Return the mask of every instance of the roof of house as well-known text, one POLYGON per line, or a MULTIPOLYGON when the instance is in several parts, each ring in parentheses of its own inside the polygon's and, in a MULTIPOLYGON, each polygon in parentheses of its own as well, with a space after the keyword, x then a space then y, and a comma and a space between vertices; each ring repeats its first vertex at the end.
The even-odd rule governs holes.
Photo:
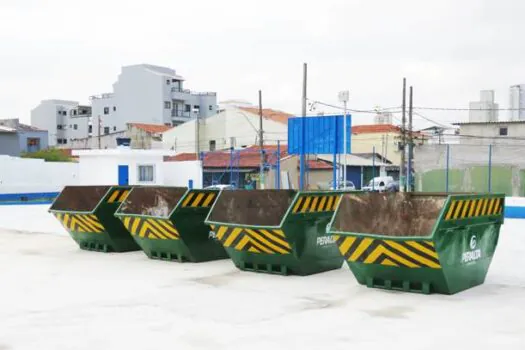
POLYGON ((149 133, 155 134, 158 133, 162 133, 173 128, 172 126, 169 126, 161 124, 155 124, 135 123, 128 123, 128 125, 132 126, 139 129, 143 130, 149 133))
POLYGON ((308 160, 307 165, 308 169, 313 170, 331 170, 333 169, 333 165, 330 163, 323 160, 315 159, 317 160, 308 160))
MULTIPOLYGON (((240 150, 236 150, 236 155, 232 158, 230 150, 207 152, 203 152, 203 164, 204 168, 229 168, 233 160, 233 162, 240 168, 259 168, 261 159, 259 146, 251 146, 240 150), (237 159, 237 154, 239 155, 237 159)), ((265 145, 264 148, 267 163, 273 165, 277 162, 278 157, 277 152, 277 146, 271 145, 265 145)), ((163 158, 166 161, 193 161, 199 159, 195 153, 182 153, 175 156, 163 158)), ((280 149, 280 157, 281 159, 287 156, 287 146, 283 145, 280 149)))
MULTIPOLYGON (((279 123, 286 124, 288 123, 288 118, 293 117, 291 114, 284 112, 267 108, 262 109, 263 117, 263 118, 274 121, 279 123)), ((256 107, 237 107, 241 110, 257 115, 259 115, 259 109, 256 107)))
MULTIPOLYGON (((261 159, 259 146, 251 146, 238 151, 239 158, 232 157, 230 151, 225 151, 207 152, 203 153, 203 168, 212 168, 225 169, 230 167, 233 161, 235 167, 247 169, 259 169, 261 159)), ((276 145, 265 145, 264 148, 266 156, 266 164, 275 165, 278 158, 276 145)), ((331 163, 321 160, 309 160, 307 164, 310 170, 332 170, 331 163)), ((182 153, 175 156, 169 157, 164 157, 164 161, 194 161, 198 159, 196 153, 182 153)), ((288 157, 287 148, 286 144, 280 147, 280 159, 288 157)))
POLYGON ((0 120, 0 132, 10 132, 10 133, 19 131, 32 132, 46 132, 46 130, 40 129, 30 125, 19 123, 18 119, 2 119, 4 120, 0 120))
POLYGON ((392 132, 394 133, 401 132, 401 128, 397 126, 390 124, 374 124, 372 125, 353 125, 351 129, 353 135, 354 134, 379 133, 383 133, 392 132))

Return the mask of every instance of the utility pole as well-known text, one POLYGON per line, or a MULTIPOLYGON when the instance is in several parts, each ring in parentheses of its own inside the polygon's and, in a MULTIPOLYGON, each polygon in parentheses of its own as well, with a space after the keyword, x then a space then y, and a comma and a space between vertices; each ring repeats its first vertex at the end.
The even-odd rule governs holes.
POLYGON ((302 137, 301 138, 300 165, 300 190, 305 190, 305 135, 306 111, 307 101, 307 65, 305 62, 303 65, 303 75, 302 98, 302 122, 301 133, 302 137))
MULTIPOLYGON (((346 185, 347 161, 347 103, 349 99, 349 92, 350 91, 347 90, 339 92, 339 99, 341 103, 342 101, 344 105, 343 128, 343 153, 344 157, 343 162, 343 169, 342 173, 343 181, 343 189, 346 189, 346 185)), ((334 188, 337 189, 337 187, 334 188)))
POLYGON ((101 149, 101 119, 99 114, 98 117, 98 149, 101 149))
POLYGON ((199 157, 200 153, 200 124, 199 115, 198 113, 196 117, 195 132, 196 146, 195 146, 197 158, 199 157))
POLYGON ((407 180, 408 178, 407 185, 407 191, 410 192, 412 191, 412 184, 413 180, 412 176, 413 160, 413 123, 412 125, 413 117, 413 88, 414 87, 410 86, 409 93, 409 117, 408 130, 409 134, 408 157, 408 163, 407 180))
POLYGON ((260 177, 259 175, 260 187, 262 189, 264 189, 264 163, 265 159, 264 154, 263 131, 263 119, 262 98, 262 92, 263 91, 259 90, 259 137, 260 155, 261 159, 260 160, 260 177))
POLYGON ((401 151, 400 174, 400 192, 405 192, 405 155, 406 135, 406 131, 405 133, 406 127, 406 78, 403 78, 403 85, 402 108, 402 124, 401 129, 402 137, 400 147, 401 151))

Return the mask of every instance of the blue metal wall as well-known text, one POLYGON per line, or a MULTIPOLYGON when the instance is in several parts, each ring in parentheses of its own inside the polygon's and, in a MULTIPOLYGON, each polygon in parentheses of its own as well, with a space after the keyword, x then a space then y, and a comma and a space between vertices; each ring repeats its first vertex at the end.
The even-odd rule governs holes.
POLYGON ((356 189, 360 189, 362 186, 361 179, 362 175, 362 167, 360 166, 347 166, 346 180, 351 181, 355 185, 356 189))
MULTIPOLYGON (((335 150, 339 154, 344 153, 343 142, 343 131, 344 119, 342 115, 335 115, 331 116, 311 117, 304 117, 288 118, 288 154, 333 154, 335 150), (303 122, 304 124, 304 144, 303 141, 303 122)), ((347 126, 346 130, 347 138, 347 153, 351 153, 351 116, 347 114, 347 126)))

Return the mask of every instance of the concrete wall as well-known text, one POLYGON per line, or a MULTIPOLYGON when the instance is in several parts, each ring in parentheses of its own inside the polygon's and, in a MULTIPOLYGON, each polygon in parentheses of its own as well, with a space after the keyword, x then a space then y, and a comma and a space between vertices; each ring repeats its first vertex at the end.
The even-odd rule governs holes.
POLYGON ((507 123, 502 122, 495 124, 465 124, 460 126, 460 144, 467 145, 525 145, 525 123, 507 123), (500 130, 503 126, 507 128, 508 134, 507 136, 500 136, 500 130), (522 138, 520 139, 512 139, 514 138, 522 138))
POLYGON ((114 185, 118 184, 118 169, 119 165, 127 165, 129 170, 129 185, 164 185, 164 180, 163 153, 157 152, 127 150, 113 149, 115 150, 101 151, 77 151, 73 153, 79 155, 79 168, 80 178, 79 180, 81 185, 114 185), (154 165, 154 182, 139 182, 138 169, 139 165, 154 165))
MULTIPOLYGON (((88 138, 80 139, 71 141, 69 145, 65 145, 64 148, 79 149, 99 149, 99 141, 98 137, 90 137, 88 138)), ((122 131, 120 132, 115 132, 108 135, 102 135, 100 138, 100 149, 113 149, 117 147, 117 143, 116 142, 117 138, 127 137, 127 131, 122 131)))
POLYGON ((16 157, 0 156, 0 193, 20 193, 43 192, 57 192, 62 190, 63 186, 68 185, 79 185, 79 165, 76 163, 46 162, 40 159, 27 159, 16 157))
POLYGON ((164 162, 163 166, 164 168, 164 184, 167 186, 188 186, 189 180, 193 180, 193 188, 199 189, 203 187, 203 176, 202 161, 185 161, 183 162, 164 162))
POLYGON ((379 133, 369 133, 365 134, 352 135, 351 143, 352 153, 372 153, 375 145, 375 152, 384 156, 395 165, 399 166, 401 159, 401 152, 399 152, 397 144, 400 140, 400 134, 394 133, 387 133, 383 134, 379 133))
MULTIPOLYGON (((293 189, 299 189, 300 176, 299 161, 299 156, 290 156, 280 160, 281 179, 283 176, 282 172, 287 172, 293 189)), ((308 174, 309 187, 308 188, 313 190, 322 189, 326 189, 326 185, 332 180, 332 170, 310 170, 308 174)), ((266 189, 271 189, 276 188, 275 185, 276 169, 271 169, 266 172, 265 179, 266 189)))
POLYGON ((20 156, 20 146, 17 133, 8 133, 0 132, 0 154, 4 155, 15 156, 20 156))

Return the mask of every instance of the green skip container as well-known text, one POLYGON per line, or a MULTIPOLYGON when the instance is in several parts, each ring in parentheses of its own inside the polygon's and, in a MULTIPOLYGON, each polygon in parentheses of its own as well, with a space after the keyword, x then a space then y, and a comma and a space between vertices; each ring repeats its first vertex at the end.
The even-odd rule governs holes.
POLYGON ((484 283, 485 278, 497 246, 500 228, 503 223, 504 201, 504 194, 471 194, 465 195, 398 193, 345 194, 327 230, 334 235, 339 249, 359 283, 372 288, 379 288, 409 292, 453 294, 484 283))
POLYGON ((216 239, 220 241, 235 264, 240 270, 286 275, 307 275, 341 268, 343 261, 333 238, 326 233, 326 228, 339 202, 342 192, 299 192, 291 190, 237 190, 235 191, 222 191, 205 222, 211 226, 216 239))
POLYGON ((73 239, 77 242, 81 249, 104 252, 120 252, 135 251, 140 249, 121 222, 113 215, 121 203, 130 193, 131 187, 123 186, 66 186, 52 204, 49 210, 61 223, 73 239))
POLYGON ((227 258, 227 254, 221 244, 210 235, 210 227, 203 222, 220 192, 212 190, 190 190, 185 187, 146 186, 133 188, 129 195, 119 208, 115 215, 120 219, 133 238, 149 258, 154 259, 184 262, 201 262, 227 258))

